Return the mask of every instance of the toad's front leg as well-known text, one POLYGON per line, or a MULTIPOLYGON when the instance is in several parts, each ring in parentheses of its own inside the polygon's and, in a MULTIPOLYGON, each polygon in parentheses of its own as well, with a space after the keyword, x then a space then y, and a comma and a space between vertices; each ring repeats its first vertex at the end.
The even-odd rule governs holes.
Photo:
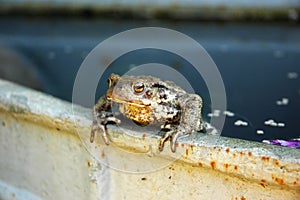
POLYGON ((113 113, 108 112, 106 111, 111 109, 111 105, 110 101, 107 101, 105 97, 101 97, 98 102, 94 107, 93 114, 93 120, 90 138, 90 142, 93 143, 94 141, 96 131, 101 133, 102 137, 104 141, 108 146, 109 142, 108 135, 107 133, 107 129, 106 125, 110 123, 115 123, 117 124, 121 122, 120 120, 115 117, 114 117, 113 113))
POLYGON ((94 111, 94 118, 93 122, 92 127, 90 138, 90 142, 93 143, 94 141, 95 133, 96 131, 100 132, 104 141, 108 146, 109 143, 108 135, 107 133, 107 129, 106 125, 112 123, 113 123, 117 124, 121 122, 120 120, 113 116, 113 114, 109 112, 103 111, 99 112, 101 113, 95 113, 94 111))

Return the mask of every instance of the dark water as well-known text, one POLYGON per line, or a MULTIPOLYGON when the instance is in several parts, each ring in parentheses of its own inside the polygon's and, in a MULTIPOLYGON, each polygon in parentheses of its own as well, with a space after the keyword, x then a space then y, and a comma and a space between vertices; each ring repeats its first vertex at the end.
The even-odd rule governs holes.
MULTIPOLYGON (((173 29, 188 35, 200 43, 210 55, 218 67, 225 85, 227 97, 227 109, 235 114, 233 117, 227 117, 222 135, 256 141, 279 138, 285 139, 299 137, 300 133, 299 125, 300 121, 300 27, 296 24, 257 24, 223 23, 185 22, 133 21, 108 20, 52 19, 0 18, 0 44, 15 50, 27 59, 38 71, 40 87, 44 91, 60 98, 71 101, 73 84, 78 70, 84 58, 98 43, 115 34, 128 29, 149 26, 155 26, 173 29), (249 126, 237 126, 233 124, 238 120, 247 122, 249 126), (268 120, 276 121, 277 126, 265 125, 268 120), (257 129, 265 131, 262 135, 256 133, 257 129), (285 105, 279 105, 281 100, 285 105)), ((149 63, 160 63, 173 67, 181 73, 189 80, 195 91, 204 98, 204 117, 209 120, 208 113, 211 113, 209 93, 203 80, 193 72, 192 66, 185 60, 172 53, 160 50, 150 49, 145 49, 128 53, 114 61, 104 74, 99 84, 99 96, 104 93, 106 80, 110 73, 124 73, 133 66, 149 63)))

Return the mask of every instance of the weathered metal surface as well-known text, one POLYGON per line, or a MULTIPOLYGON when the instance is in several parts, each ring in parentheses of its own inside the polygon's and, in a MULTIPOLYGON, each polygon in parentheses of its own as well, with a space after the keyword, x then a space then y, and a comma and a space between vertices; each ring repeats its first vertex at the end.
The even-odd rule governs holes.
POLYGON ((62 118, 68 118, 67 114, 67 110, 61 108, 66 104, 54 99, 39 93, 33 92, 24 88, 15 86, 6 82, 1 81, 0 86, 0 122, 0 199, 21 199, 25 200, 32 199, 96 199, 96 185, 90 180, 89 173, 89 168, 88 164, 91 160, 90 156, 85 150, 76 134, 69 134, 72 133, 68 127, 68 122, 63 125, 62 118), (60 127, 55 125, 60 123, 60 127))
POLYGON ((135 131, 109 125, 109 134, 112 142, 109 146, 103 145, 99 136, 94 144, 88 143, 91 120, 91 110, 74 105, 72 110, 71 104, 32 90, 4 81, 0 81, 0 195, 0 199, 9 199, 13 197, 20 199, 36 198, 47 199, 137 199, 141 197, 145 199, 288 199, 298 199, 300 195, 300 150, 220 137, 208 136, 197 134, 179 140, 176 153, 171 153, 168 145, 163 152, 157 151, 159 136, 153 135, 141 134, 135 131))

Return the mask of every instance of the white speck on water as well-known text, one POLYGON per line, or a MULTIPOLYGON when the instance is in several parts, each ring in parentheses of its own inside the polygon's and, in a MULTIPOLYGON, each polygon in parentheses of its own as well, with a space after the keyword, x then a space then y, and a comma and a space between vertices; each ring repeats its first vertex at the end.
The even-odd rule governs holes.
POLYGON ((256 133, 260 135, 263 135, 264 133, 264 131, 262 130, 257 130, 256 133))
POLYGON ((221 111, 219 110, 214 110, 214 113, 218 115, 219 115, 221 111))
POLYGON ((270 144, 270 141, 266 140, 264 140, 261 142, 268 144, 270 144))
POLYGON ((234 117, 236 115, 232 112, 228 111, 224 111, 223 114, 229 117, 234 117))
POLYGON ((208 117, 219 117, 221 112, 220 110, 214 110, 212 113, 208 113, 208 117))
POLYGON ((237 126, 248 126, 248 122, 240 120, 238 120, 234 122, 234 125, 237 126))
POLYGON ((285 127, 285 123, 281 122, 277 122, 272 119, 268 119, 270 120, 267 120, 263 123, 268 126, 279 127, 285 127))
POLYGON ((214 117, 213 113, 208 113, 207 116, 210 117, 214 117))
POLYGON ((287 75, 288 79, 297 79, 298 77, 298 73, 294 72, 288 72, 287 75))
POLYGON ((47 56, 49 60, 51 60, 55 58, 56 57, 56 53, 52 51, 48 52, 48 55, 47 56))
POLYGON ((277 123, 272 119, 270 119, 264 122, 265 125, 273 126, 277 126, 277 123))
POLYGON ((281 100, 277 100, 276 103, 278 106, 288 105, 289 101, 289 99, 287 98, 282 98, 281 100))
POLYGON ((289 103, 289 99, 287 98, 282 98, 282 101, 283 105, 287 105, 289 103))

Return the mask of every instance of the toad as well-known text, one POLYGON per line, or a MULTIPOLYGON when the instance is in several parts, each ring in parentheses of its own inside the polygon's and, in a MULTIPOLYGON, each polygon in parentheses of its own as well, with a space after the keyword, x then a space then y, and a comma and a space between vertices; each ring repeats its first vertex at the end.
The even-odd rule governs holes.
POLYGON ((170 145, 172 152, 176 152, 176 142, 178 137, 190 134, 195 131, 201 131, 205 132, 205 124, 202 119, 201 114, 202 104, 202 98, 196 94, 190 94, 178 86, 174 82, 168 81, 163 81, 158 78, 150 76, 120 76, 112 73, 108 80, 109 89, 107 91, 105 95, 100 98, 94 107, 93 112, 93 123, 90 138, 90 142, 94 142, 95 132, 100 132, 105 143, 109 144, 106 125, 110 123, 120 124, 121 120, 115 117, 113 113, 109 112, 112 106, 112 102, 117 103, 120 113, 126 117, 141 125, 156 124, 161 125, 161 129, 165 132, 159 143, 159 150, 162 151, 166 141, 170 140, 170 145))

